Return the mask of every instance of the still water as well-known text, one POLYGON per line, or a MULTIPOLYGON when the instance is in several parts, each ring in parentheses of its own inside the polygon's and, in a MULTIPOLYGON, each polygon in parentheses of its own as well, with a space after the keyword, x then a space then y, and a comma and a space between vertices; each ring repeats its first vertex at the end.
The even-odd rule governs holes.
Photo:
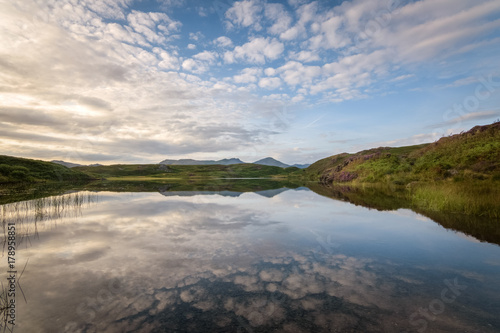
MULTIPOLYGON (((15 256, 17 275, 14 332, 345 332, 500 332, 500 247, 445 228, 429 219, 410 210, 378 211, 321 196, 306 188, 282 189, 257 192, 152 192, 146 193, 78 192, 0 206, 3 226, 15 224, 17 245, 15 256)), ((3 288, 8 286, 7 248, 4 244, 1 266, 3 288)))

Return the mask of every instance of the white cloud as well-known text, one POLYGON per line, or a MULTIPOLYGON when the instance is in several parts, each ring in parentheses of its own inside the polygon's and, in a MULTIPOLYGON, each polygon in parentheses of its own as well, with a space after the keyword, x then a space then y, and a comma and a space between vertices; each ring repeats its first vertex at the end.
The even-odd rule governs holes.
POLYGON ((202 32, 199 31, 195 33, 191 32, 189 34, 189 39, 196 41, 200 41, 199 40, 204 38, 204 36, 202 32))
POLYGON ((456 80, 453 82, 442 87, 446 88, 453 87, 457 87, 464 86, 472 84, 479 82, 478 79, 479 81, 478 77, 472 76, 473 77, 468 77, 456 80))
POLYGON ((229 38, 225 36, 221 36, 214 40, 214 42, 215 44, 221 47, 230 47, 234 44, 233 43, 230 38, 229 38))
POLYGON ((323 72, 325 79, 314 84, 311 90, 313 94, 324 91, 333 89, 342 92, 344 96, 348 96, 351 98, 358 94, 357 89, 368 85, 372 82, 374 77, 379 76, 387 75, 387 60, 390 55, 385 51, 378 50, 369 54, 358 54, 342 58, 336 62, 323 65, 323 72))
POLYGON ((262 74, 262 69, 255 67, 253 68, 246 68, 241 71, 240 74, 233 77, 234 82, 239 83, 254 83, 258 81, 258 79, 262 74))
POLYGON ((238 59, 253 63, 260 64, 264 64, 268 60, 275 60, 283 53, 284 49, 284 45, 275 38, 264 38, 254 38, 249 42, 241 46, 236 46, 232 52, 226 52, 224 57, 227 63, 231 63, 238 59))
POLYGON ((488 110, 486 111, 480 111, 468 113, 448 120, 444 122, 442 122, 428 126, 430 128, 441 128, 443 129, 448 128, 451 126, 461 126, 463 122, 467 122, 474 121, 476 122, 482 120, 493 120, 500 116, 500 110, 488 110))
POLYGON ((286 11, 282 4, 272 3, 266 3, 264 11, 265 17, 272 21, 273 25, 268 28, 268 32, 275 35, 279 35, 285 31, 289 28, 292 22, 292 18, 290 16, 286 11))
POLYGON ((317 66, 304 66, 302 63, 294 61, 289 61, 284 65, 278 68, 277 71, 280 75, 284 82, 291 86, 298 86, 296 85, 304 86, 310 84, 313 80, 315 78, 321 75, 321 67, 317 66))
MULTIPOLYGON (((399 8, 390 8, 387 0, 351 0, 334 7, 327 2, 289 0, 290 6, 255 0, 230 2, 221 14, 222 21, 229 21, 241 30, 227 31, 227 35, 203 42, 204 34, 172 19, 171 8, 167 13, 130 11, 131 0, 107 0, 53 1, 50 7, 37 1, 0 2, 0 79, 2 112, 11 122, 1 124, 2 140, 27 152, 57 150, 57 141, 73 138, 81 144, 89 137, 103 145, 80 149, 88 156, 94 152, 107 156, 131 152, 121 141, 137 139, 141 146, 181 152, 184 148, 203 150, 203 140, 188 129, 208 121, 226 121, 231 124, 257 124, 254 116, 272 108, 268 102, 304 101, 304 107, 317 100, 338 102, 387 92, 381 83, 394 87, 414 76, 416 81, 431 68, 441 87, 458 87, 473 83, 479 72, 498 68, 498 60, 486 53, 497 54, 500 2, 490 0, 453 0, 400 2, 399 8), (280 94, 266 95, 266 89, 280 89, 280 94), (30 114, 39 115, 38 121, 31 121, 30 114), (226 65, 212 69, 223 61, 226 65), (24 117, 12 117, 16 112, 24 117), (35 138, 33 133, 45 133, 35 138)), ((262 139, 265 135, 237 125, 253 140, 240 140, 233 135, 232 147, 262 139)), ((209 149, 225 149, 213 126, 208 131, 215 137, 209 149)), ((486 119, 490 114, 477 113, 460 121, 486 119)), ((197 19, 210 19, 211 15, 197 19)))
POLYGON ((165 69, 170 69, 175 70, 179 69, 179 59, 165 51, 164 51, 160 53, 160 56, 162 60, 159 62, 158 66, 165 69))
POLYGON ((262 11, 262 4, 257 0, 246 0, 242 1, 238 1, 234 2, 233 6, 226 11, 225 16, 232 23, 239 27, 251 27, 257 31, 262 29, 262 27, 259 22, 260 22, 260 15, 262 11))
POLYGON ((276 75, 277 72, 276 69, 272 68, 268 67, 270 68, 266 68, 264 71, 267 76, 272 76, 276 75))
POLYGON ((143 35, 140 34, 133 31, 128 27, 123 27, 122 25, 115 23, 110 23, 105 26, 105 33, 111 35, 112 38, 121 41, 131 44, 136 44, 144 46, 149 45, 143 35))
POLYGON ((315 19, 318 15, 318 4, 317 0, 307 4, 305 4, 298 8, 297 13, 299 17, 299 23, 300 25, 304 25, 311 22, 315 20, 315 19))
POLYGON ((216 52, 210 51, 204 51, 202 52, 197 54, 192 57, 195 58, 195 59, 205 61, 211 64, 215 63, 216 59, 218 58, 218 54, 216 52))
POLYGON ((178 21, 171 20, 165 13, 156 13, 152 12, 148 13, 140 12, 133 10, 127 17, 130 26, 138 33, 143 35, 150 43, 163 43, 167 40, 165 36, 177 31, 183 25, 178 21), (163 32, 155 31, 155 29, 161 30, 163 32))
POLYGON ((285 31, 280 34, 280 39, 287 41, 289 41, 297 39, 302 36, 305 36, 306 32, 306 30, 304 26, 298 25, 296 25, 292 27, 285 31))
POLYGON ((350 39, 346 36, 341 28, 343 22, 343 18, 337 16, 333 16, 322 22, 321 23, 318 28, 320 33, 314 36, 309 40, 310 44, 310 48, 314 50, 322 48, 327 49, 338 49, 344 47, 350 43, 350 39))
POLYGON ((374 42, 378 46, 391 47, 397 50, 400 59, 415 62, 424 61, 440 55, 445 55, 453 48, 475 42, 478 37, 496 29, 500 28, 500 20, 485 22, 483 20, 494 13, 500 13, 500 3, 496 1, 480 2, 463 1, 458 3, 446 1, 450 7, 446 9, 446 16, 439 16, 435 13, 443 12, 442 4, 430 1, 423 1, 404 7, 394 18, 394 24, 375 35, 374 42), (404 20, 417 15, 424 10, 433 13, 423 22, 414 22, 410 27, 404 20), (463 7, 466 3, 469 8, 465 11, 463 7), (397 27, 404 27, 402 30, 397 27))
POLYGON ((307 26, 312 23, 314 23, 318 16, 318 3, 315 1, 310 3, 302 5, 297 9, 296 14, 299 18, 295 25, 283 31, 280 35, 280 39, 287 41, 290 41, 298 39, 307 37, 307 26))
POLYGON ((109 19, 125 19, 124 8, 131 3, 131 0, 124 0, 120 1, 112 0, 86 0, 84 2, 86 7, 90 9, 103 17, 109 19))
POLYGON ((207 17, 209 14, 209 10, 206 9, 208 8, 202 7, 198 7, 197 10, 198 15, 202 17, 207 17))
POLYGON ((391 80, 391 82, 396 82, 405 80, 409 78, 411 78, 415 76, 414 74, 408 74, 404 75, 401 75, 391 80))
POLYGON ((184 60, 181 67, 184 70, 199 74, 206 72, 208 69, 207 65, 202 62, 189 58, 189 59, 184 60))
POLYGON ((294 60, 296 60, 300 62, 306 62, 304 63, 316 61, 322 60, 321 59, 317 53, 310 51, 303 51, 305 50, 298 52, 290 52, 289 57, 294 60))
POLYGON ((267 89, 276 89, 280 87, 281 85, 281 79, 277 77, 273 77, 269 78, 268 77, 260 79, 259 84, 258 82, 259 87, 267 89))

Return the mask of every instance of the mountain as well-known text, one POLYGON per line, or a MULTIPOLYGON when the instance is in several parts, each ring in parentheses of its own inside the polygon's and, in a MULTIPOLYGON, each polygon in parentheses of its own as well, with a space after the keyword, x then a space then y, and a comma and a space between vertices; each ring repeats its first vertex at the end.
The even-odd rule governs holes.
POLYGON ((269 157, 262 159, 255 162, 253 162, 253 164, 257 164, 271 166, 275 166, 285 168, 290 167, 290 165, 285 164, 273 158, 269 157))
POLYGON ((459 134, 443 137, 434 143, 411 146, 397 147, 382 147, 370 149, 353 154, 342 153, 317 161, 306 169, 308 179, 318 179, 325 183, 353 182, 364 183, 383 182, 401 185, 422 181, 451 180, 458 182, 464 180, 500 180, 500 121, 489 125, 476 126, 470 130, 459 134))
POLYGON ((53 163, 65 166, 69 168, 71 168, 83 166, 101 166, 101 164, 97 164, 83 165, 75 163, 68 162, 60 160, 52 160, 51 163, 53 163))
POLYGON ((171 165, 226 165, 241 164, 246 163, 237 158, 233 158, 229 159, 224 159, 216 161, 214 160, 201 160, 185 159, 173 160, 167 159, 160 162, 160 164, 171 165))
MULTIPOLYGON (((176 160, 170 159, 166 159, 160 162, 160 164, 171 165, 224 165, 243 164, 247 163, 242 161, 238 158, 229 158, 231 159, 213 160, 205 160, 183 159, 176 160)), ((277 166, 283 168, 291 167, 290 166, 275 159, 270 157, 268 157, 252 163, 250 164, 256 164, 270 166, 277 166)), ((304 169, 307 168, 311 164, 295 164, 291 166, 304 169)))
POLYGON ((52 160, 51 163, 53 163, 57 164, 62 165, 69 168, 80 166, 82 166, 81 164, 71 163, 72 162, 67 162, 60 160, 52 160))
POLYGON ((310 166, 312 164, 293 164, 292 167, 296 167, 302 169, 304 169, 310 166))

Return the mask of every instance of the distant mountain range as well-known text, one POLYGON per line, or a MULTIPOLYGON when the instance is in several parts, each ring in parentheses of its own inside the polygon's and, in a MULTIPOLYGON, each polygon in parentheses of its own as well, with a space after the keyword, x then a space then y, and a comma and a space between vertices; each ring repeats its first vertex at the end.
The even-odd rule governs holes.
MULTIPOLYGON (((205 160, 183 159, 176 160, 170 159, 163 160, 158 164, 171 165, 225 165, 242 164, 247 163, 237 158, 229 158, 231 159, 213 160, 205 160)), ((281 162, 271 157, 267 157, 254 162, 249 164, 256 164, 270 166, 275 166, 283 168, 291 167, 295 167, 303 169, 308 167, 311 164, 299 164, 289 165, 281 162)), ((58 160, 52 160, 51 162, 71 168, 75 167, 84 166, 101 166, 101 164, 97 164, 85 165, 58 160)))
POLYGON ((224 159, 216 161, 214 160, 201 160, 185 159, 173 160, 167 159, 160 162, 160 164, 171 165, 224 165, 241 164, 246 163, 237 158, 233 158, 229 159, 224 159))
POLYGON ((101 164, 95 164, 85 165, 68 162, 67 162, 60 160, 52 160, 51 163, 53 163, 65 166, 69 168, 77 167, 82 166, 101 166, 101 164))
MULTIPOLYGON (((241 164, 246 163, 237 158, 229 158, 231 159, 213 160, 201 160, 185 159, 175 160, 167 159, 160 162, 160 164, 171 165, 224 165, 241 164)), ((259 160, 250 164, 256 164, 270 166, 275 166, 284 168, 291 167, 303 168, 307 168, 310 164, 299 164, 289 165, 281 162, 271 157, 267 157, 259 160)))

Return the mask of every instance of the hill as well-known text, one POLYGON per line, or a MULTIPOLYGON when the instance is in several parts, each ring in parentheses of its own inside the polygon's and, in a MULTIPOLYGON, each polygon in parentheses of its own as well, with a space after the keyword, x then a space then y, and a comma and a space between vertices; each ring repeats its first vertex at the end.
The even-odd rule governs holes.
POLYGON ((367 150, 352 154, 345 153, 336 155, 317 161, 306 169, 306 175, 312 180, 319 180, 323 183, 331 183, 354 182, 362 183, 381 182, 402 185, 417 181, 431 181, 451 179, 456 181, 465 180, 482 180, 487 179, 500 180, 500 121, 492 124, 483 126, 477 126, 466 132, 441 138, 435 143, 393 148, 381 147, 367 150))
POLYGON ((73 163, 60 160, 52 160, 51 163, 53 163, 57 164, 62 165, 69 168, 80 166, 82 166, 81 164, 73 163))
POLYGON ((65 166, 69 168, 71 168, 79 166, 99 166, 102 164, 95 164, 85 165, 69 162, 64 161, 60 160, 52 160, 51 163, 53 163, 65 166))
POLYGON ((125 164, 102 166, 85 167, 85 166, 72 168, 76 170, 101 178, 142 178, 146 177, 153 178, 187 179, 204 178, 260 178, 279 177, 288 176, 299 169, 293 167, 284 169, 280 167, 250 164, 244 163, 245 164, 222 165, 176 165, 154 164, 125 164))
POLYGON ((271 166, 275 166, 283 168, 291 167, 288 165, 277 160, 271 157, 267 157, 254 162, 252 163, 255 164, 271 166))
POLYGON ((300 169, 304 169, 310 166, 312 164, 293 164, 292 167, 296 167, 300 169))
POLYGON ((199 160, 187 159, 173 160, 167 159, 160 162, 160 164, 171 165, 224 165, 243 164, 244 162, 237 158, 230 158, 232 159, 212 160, 199 160))
POLYGON ((50 162, 0 155, 0 183, 38 182, 41 181, 74 181, 91 180, 90 176, 79 171, 72 170, 64 166, 50 162))
POLYGON ((299 164, 289 165, 281 162, 271 157, 267 157, 259 160, 252 163, 248 163, 244 162, 238 158, 234 158, 218 160, 205 160, 183 159, 175 160, 171 159, 167 159, 160 162, 160 164, 171 165, 223 165, 246 164, 255 164, 271 166, 277 166, 282 168, 295 167, 302 169, 308 167, 310 164, 299 164))

